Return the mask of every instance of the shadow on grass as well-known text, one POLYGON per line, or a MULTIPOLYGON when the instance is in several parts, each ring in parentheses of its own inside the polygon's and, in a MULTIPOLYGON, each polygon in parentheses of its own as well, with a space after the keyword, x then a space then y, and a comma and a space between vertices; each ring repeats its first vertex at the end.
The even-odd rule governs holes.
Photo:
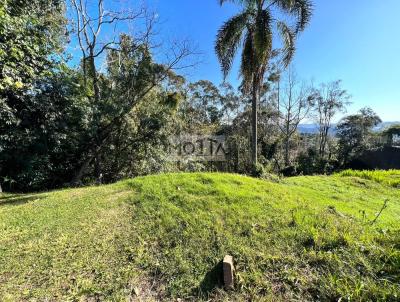
POLYGON ((206 296, 215 290, 215 289, 223 287, 223 262, 221 261, 215 265, 205 276, 201 283, 200 283, 199 287, 194 290, 194 294, 201 296, 206 296))
POLYGON ((3 206, 10 206, 8 205, 14 206, 21 205, 32 201, 39 200, 45 198, 45 196, 41 195, 24 195, 20 194, 22 195, 12 195, 0 196, 0 207, 3 206))

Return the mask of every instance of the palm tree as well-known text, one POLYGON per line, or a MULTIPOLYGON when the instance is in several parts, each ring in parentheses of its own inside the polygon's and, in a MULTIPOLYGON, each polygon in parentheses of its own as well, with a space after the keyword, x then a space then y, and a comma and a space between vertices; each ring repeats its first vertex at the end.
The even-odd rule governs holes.
POLYGON ((215 48, 222 70, 225 79, 232 68, 232 64, 238 49, 242 47, 240 74, 243 81, 243 87, 246 93, 251 93, 252 97, 252 143, 251 156, 254 168, 257 163, 257 110, 260 94, 269 60, 272 55, 272 44, 274 32, 278 33, 282 40, 282 47, 281 51, 283 64, 286 66, 290 63, 295 51, 295 39, 299 32, 303 31, 311 19, 312 11, 312 4, 310 0, 219 0, 221 6, 226 2, 232 2, 241 5, 243 11, 226 21, 218 33, 215 48))

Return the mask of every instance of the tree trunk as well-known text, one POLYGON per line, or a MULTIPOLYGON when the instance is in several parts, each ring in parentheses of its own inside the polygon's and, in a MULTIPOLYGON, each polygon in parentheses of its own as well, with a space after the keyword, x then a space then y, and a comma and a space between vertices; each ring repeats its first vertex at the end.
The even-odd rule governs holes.
POLYGON ((257 113, 259 98, 259 90, 256 83, 253 84, 252 106, 252 141, 251 156, 253 168, 255 168, 258 162, 257 144, 258 130, 257 123, 258 125, 257 113))
POLYGON ((325 157, 325 143, 326 145, 325 138, 325 125, 320 131, 320 133, 319 152, 320 157, 323 158, 325 157))
POLYGON ((100 90, 98 80, 98 76, 95 63, 95 59, 93 50, 91 48, 90 52, 89 61, 90 64, 92 81, 94 93, 94 100, 96 105, 98 105, 100 100, 100 90))
POLYGON ((290 146, 289 137, 286 137, 285 140, 285 155, 284 157, 285 165, 287 168, 290 164, 289 154, 289 150, 290 146))
POLYGON ((325 126, 322 133, 320 149, 320 154, 321 158, 325 159, 326 157, 326 148, 328 140, 329 130, 330 128, 325 126))
POLYGON ((72 179, 70 184, 73 186, 77 186, 81 184, 82 177, 83 177, 89 167, 91 163, 93 158, 90 155, 83 163, 80 167, 79 169, 72 179))
MULTIPOLYGON (((94 53, 93 49, 90 49, 90 61, 92 76, 94 96, 94 108, 100 104, 101 97, 99 83, 98 76, 95 63, 94 53)), ((100 140, 97 134, 96 135, 95 140, 96 144, 96 148, 97 150, 94 155, 95 159, 95 169, 94 171, 96 179, 97 177, 98 182, 101 182, 101 164, 100 160, 99 151, 101 144, 100 140)), ((100 119, 99 114, 98 114, 95 109, 94 121, 96 125, 100 125, 100 119)))
POLYGON ((235 162, 234 167, 235 173, 239 173, 239 162, 240 158, 239 155, 240 157, 239 151, 240 153, 239 147, 239 143, 236 138, 235 140, 236 144, 236 151, 235 162))
POLYGON ((286 117, 285 126, 285 155, 284 157, 285 165, 287 168, 290 164, 289 154, 290 144, 290 113, 288 113, 286 117))

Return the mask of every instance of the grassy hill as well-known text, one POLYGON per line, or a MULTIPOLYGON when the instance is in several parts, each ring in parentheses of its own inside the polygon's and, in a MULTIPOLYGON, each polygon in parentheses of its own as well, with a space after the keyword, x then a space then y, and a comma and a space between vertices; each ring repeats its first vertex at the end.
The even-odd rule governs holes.
POLYGON ((237 301, 248 300, 259 301, 300 300, 347 301, 374 300, 399 301, 400 295, 400 191, 392 181, 400 178, 400 172, 355 175, 348 171, 342 175, 292 178, 273 182, 226 174, 175 174, 144 177, 105 186, 63 190, 48 193, 15 195, 0 194, 0 301, 32 300, 45 301, 108 301, 199 300, 237 301), (235 291, 225 292, 221 287, 220 262, 225 254, 232 254, 237 270, 235 291))

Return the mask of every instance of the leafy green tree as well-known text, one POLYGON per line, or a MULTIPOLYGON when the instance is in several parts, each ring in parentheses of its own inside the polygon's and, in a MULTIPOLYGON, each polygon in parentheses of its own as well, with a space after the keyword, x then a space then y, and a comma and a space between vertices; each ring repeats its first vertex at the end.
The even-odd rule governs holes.
POLYGON ((231 124, 234 118, 238 116, 239 112, 243 111, 243 103, 238 92, 234 89, 232 85, 226 82, 221 84, 219 88, 220 89, 221 101, 222 105, 223 121, 224 124, 231 124))
MULTIPOLYGON (((34 175, 25 168, 32 162, 46 161, 45 157, 34 157, 35 152, 38 132, 44 124, 39 122, 38 129, 34 129, 35 121, 31 125, 32 119, 37 121, 36 113, 44 109, 51 111, 51 108, 45 108, 45 102, 37 101, 43 90, 48 88, 46 79, 52 79, 59 68, 59 60, 65 38, 64 31, 65 20, 64 15, 64 2, 57 0, 34 0, 30 1, 14 0, 0 0, 0 176, 5 180, 6 186, 17 183, 15 178, 22 179, 22 174, 29 175, 34 175)), ((23 182, 29 183, 27 176, 23 182)))
POLYGON ((55 53, 62 50, 64 27, 65 23, 63 2, 58 0, 34 0, 30 1, 12 0, 0 0, 0 96, 4 98, 14 94, 18 95, 31 88, 37 78, 48 75, 54 65, 55 53))
POLYGON ((386 145, 390 146, 397 145, 399 144, 400 130, 400 124, 396 124, 392 125, 388 128, 384 130, 382 134, 386 140, 386 145))
POLYGON ((0 159, 1 175, 5 180, 4 187, 8 190, 38 190, 57 187, 66 183, 70 174, 75 170, 77 160, 82 152, 82 142, 86 141, 89 128, 87 118, 90 114, 90 108, 84 92, 79 84, 82 79, 78 73, 64 66, 64 67, 35 83, 36 90, 35 94, 29 94, 20 99, 16 99, 13 103, 15 109, 14 118, 18 121, 14 124, 1 122, 1 134, 0 139, 2 143, 1 155, 0 159))
POLYGON ((103 174, 101 163, 101 156, 112 133, 122 126, 125 118, 136 105, 155 89, 159 88, 168 77, 175 67, 191 53, 187 45, 175 45, 169 62, 162 64, 154 63, 151 51, 150 39, 154 34, 153 29, 156 16, 147 14, 144 9, 122 11, 114 9, 110 3, 103 0, 98 0, 95 4, 82 0, 71 0, 71 9, 73 16, 74 31, 81 50, 81 63, 84 80, 84 85, 90 92, 88 96, 92 105, 92 109, 90 138, 86 143, 86 151, 81 158, 81 164, 71 182, 80 183, 85 174, 94 174, 100 182, 103 174), (126 27, 133 24, 145 30, 133 37, 117 32, 116 27, 126 27), (104 62, 104 56, 107 57, 107 70, 102 70, 98 67, 104 62), (94 165, 94 172, 89 170, 94 165), (109 37, 111 31, 114 35, 109 37))
POLYGON ((370 108, 364 108, 360 110, 358 114, 348 116, 342 119, 337 128, 337 133, 339 149, 338 157, 342 164, 347 164, 352 159, 362 154, 366 150, 373 146, 372 133, 372 129, 380 123, 382 122, 378 115, 370 108))
POLYGON ((219 60, 221 64, 224 77, 227 76, 232 67, 235 55, 243 42, 241 61, 240 74, 243 80, 243 86, 244 90, 252 95, 252 147, 251 152, 253 165, 257 165, 257 109, 264 80, 264 76, 267 69, 269 61, 272 55, 274 30, 275 26, 283 41, 283 62, 287 66, 293 57, 295 50, 295 40, 298 33, 304 30, 311 18, 312 12, 312 3, 308 0, 219 0, 221 5, 227 2, 232 2, 241 5, 242 11, 238 14, 227 21, 218 32, 215 49, 219 60))
MULTIPOLYGON (((105 75, 107 84, 102 89, 102 97, 99 110, 102 122, 99 128, 103 130, 101 143, 98 153, 98 158, 101 162, 102 168, 101 172, 106 182, 118 180, 123 177, 130 177, 169 170, 169 163, 164 148, 168 142, 168 135, 174 132, 175 122, 175 114, 182 98, 179 89, 182 79, 170 70, 166 70, 165 66, 155 63, 146 45, 136 45, 134 39, 127 35, 121 35, 120 40, 120 46, 118 50, 109 51, 107 58, 107 74, 105 75)), ((97 171, 88 169, 86 175, 97 177, 97 171)), ((89 154, 85 154, 86 158, 91 158, 89 154)))
POLYGON ((189 102, 193 110, 197 116, 197 121, 202 124, 214 124, 219 123, 222 117, 222 113, 219 109, 221 108, 222 97, 218 88, 214 84, 209 81, 202 80, 197 82, 189 84, 189 102))

